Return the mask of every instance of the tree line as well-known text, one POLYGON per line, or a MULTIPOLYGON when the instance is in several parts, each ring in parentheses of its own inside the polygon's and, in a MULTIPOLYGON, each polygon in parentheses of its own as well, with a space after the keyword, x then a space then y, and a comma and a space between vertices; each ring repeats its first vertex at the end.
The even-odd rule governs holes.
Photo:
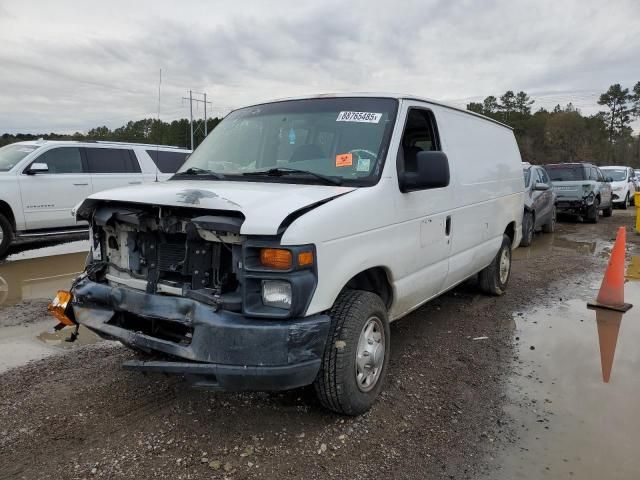
MULTIPOLYGON (((125 125, 111 130, 105 125, 90 129, 87 133, 77 132, 70 134, 59 134, 55 133, 41 134, 10 134, 6 133, 0 136, 0 146, 20 141, 35 140, 41 138, 45 140, 108 141, 169 145, 186 148, 190 148, 190 125, 188 119, 182 119, 166 122, 156 119, 144 119, 136 121, 129 121, 125 125)), ((194 121, 194 145, 201 143, 204 138, 204 120, 194 121)), ((207 119, 207 129, 210 133, 222 119, 216 117, 207 119)))
MULTIPOLYGON (((586 161, 602 165, 620 164, 640 168, 640 135, 633 136, 630 124, 635 119, 640 118, 640 81, 632 88, 624 88, 619 84, 611 85, 608 90, 600 95, 598 102, 604 109, 595 115, 585 116, 571 102, 564 106, 558 105, 551 111, 541 108, 532 113, 534 101, 526 92, 507 91, 501 97, 489 96, 481 102, 472 102, 467 105, 468 110, 479 113, 513 127, 523 160, 535 164, 586 161)), ((188 118, 165 122, 155 119, 144 119, 130 122, 113 130, 105 126, 96 127, 85 133, 78 132, 69 135, 52 133, 46 134, 5 134, 0 137, 0 146, 19 141, 42 138, 46 140, 115 141, 138 143, 171 145, 186 148, 190 148, 190 127, 188 118)), ((204 138, 204 119, 194 122, 194 143, 196 147, 204 138)), ((207 128, 210 132, 222 120, 218 117, 207 119, 207 128)))
POLYGON ((507 91, 500 97, 488 96, 481 102, 472 102, 467 105, 468 110, 479 113, 513 127, 523 160, 535 164, 586 161, 602 165, 620 164, 640 168, 640 135, 633 136, 630 124, 635 119, 640 118, 640 81, 632 89, 623 87, 619 84, 611 85, 608 90, 600 95, 598 103, 604 109, 594 115, 584 116, 571 102, 564 106, 558 105, 551 111, 541 108, 532 113, 534 101, 526 92, 507 91))

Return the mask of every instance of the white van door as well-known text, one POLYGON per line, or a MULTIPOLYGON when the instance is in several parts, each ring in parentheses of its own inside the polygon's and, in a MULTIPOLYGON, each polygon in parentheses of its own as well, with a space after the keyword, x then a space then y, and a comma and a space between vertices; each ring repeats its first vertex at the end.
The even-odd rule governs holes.
POLYGON ((134 185, 139 185, 143 183, 143 177, 141 169, 135 154, 132 149, 124 148, 94 147, 86 147, 85 149, 89 171, 91 174, 93 189, 93 193, 113 188, 134 185))
POLYGON ((87 171, 79 147, 64 146, 47 150, 35 158, 18 177, 19 181, 25 221, 27 230, 72 227, 76 225, 76 220, 71 214, 72 208, 91 194, 91 176, 87 171), (45 163, 49 170, 45 173, 28 174, 29 166, 34 163, 45 163))
MULTIPOLYGON (((398 285, 403 291, 398 293, 398 298, 403 298, 402 305, 396 305, 397 312, 406 312, 441 292, 447 277, 449 265, 450 238, 452 229, 450 208, 452 195, 451 186, 440 188, 433 188, 402 192, 396 196, 396 211, 399 217, 396 221, 401 224, 403 254, 398 256, 404 259, 404 278, 398 281, 398 285)), ((399 179, 403 172, 416 171, 419 151, 441 151, 434 112, 418 103, 406 102, 404 108, 406 121, 399 149, 397 166, 399 179)))

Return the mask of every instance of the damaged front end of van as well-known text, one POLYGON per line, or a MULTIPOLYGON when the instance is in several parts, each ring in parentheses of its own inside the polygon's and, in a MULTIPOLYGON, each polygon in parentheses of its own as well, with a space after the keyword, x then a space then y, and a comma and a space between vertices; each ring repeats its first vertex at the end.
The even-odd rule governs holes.
MULTIPOLYGON (((229 390, 283 390, 311 384, 318 373, 330 322, 327 315, 304 316, 317 284, 316 254, 314 245, 281 246, 277 230, 273 235, 243 235, 244 214, 225 198, 225 209, 202 208, 208 203, 192 199, 183 207, 182 202, 164 206, 116 201, 89 199, 78 208, 77 217, 91 224, 91 248, 85 272, 74 281, 64 308, 75 323, 86 327, 106 339, 118 340, 130 348, 153 355, 150 359, 126 361, 125 369, 183 375, 196 386, 229 390)), ((284 218, 280 223, 280 231, 288 220, 284 218)), ((220 202, 218 195, 210 200, 220 202)))

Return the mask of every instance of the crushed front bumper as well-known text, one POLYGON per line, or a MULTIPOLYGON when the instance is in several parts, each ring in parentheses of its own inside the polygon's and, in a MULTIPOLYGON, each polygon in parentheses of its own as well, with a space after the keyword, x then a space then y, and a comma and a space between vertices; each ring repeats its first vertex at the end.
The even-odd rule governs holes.
POLYGON ((139 371, 183 375, 197 386, 230 390, 284 390, 307 385, 313 382, 318 372, 328 334, 330 319, 326 314, 297 319, 277 320, 247 318, 241 314, 216 310, 212 307, 188 298, 153 294, 127 288, 111 286, 84 278, 75 285, 72 291, 74 298, 72 306, 76 321, 104 337, 118 340, 132 348, 178 358, 158 361, 130 361, 125 363, 125 368, 139 371), (154 328, 146 328, 156 323, 164 325, 174 336, 156 335, 154 328), (122 318, 133 319, 135 323, 127 325, 122 318), (183 332, 182 338, 176 338, 176 332, 183 332))
POLYGON ((558 212, 576 215, 586 215, 587 211, 593 204, 593 199, 590 197, 579 200, 558 200, 556 203, 556 208, 558 212))

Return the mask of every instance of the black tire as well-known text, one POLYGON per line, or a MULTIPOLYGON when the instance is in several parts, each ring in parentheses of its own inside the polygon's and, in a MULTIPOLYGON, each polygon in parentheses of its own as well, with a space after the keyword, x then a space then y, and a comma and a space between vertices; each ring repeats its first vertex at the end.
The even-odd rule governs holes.
POLYGON ((557 211, 555 206, 552 207, 552 212, 550 217, 549 222, 548 222, 542 226, 542 231, 545 233, 552 233, 555 231, 555 227, 557 216, 557 211))
POLYGON ((621 209, 625 210, 628 208, 630 201, 630 196, 628 192, 625 197, 625 199, 620 206, 621 209))
POLYGON ((589 208, 587 212, 586 218, 587 222, 592 223, 598 223, 599 217, 599 201, 596 197, 593 204, 589 208))
POLYGON ((480 289, 485 293, 497 296, 502 295, 506 290, 507 285, 510 278, 511 268, 511 249, 512 245, 510 237, 504 234, 502 244, 496 256, 489 266, 488 266, 479 273, 478 277, 480 289), (506 275, 501 275, 501 265, 504 254, 507 268, 506 275))
POLYGON ((0 259, 5 257, 9 247, 13 240, 13 235, 14 235, 12 226, 8 219, 4 215, 0 214, 0 259))
MULTIPOLYGON (((390 331, 386 307, 379 296, 370 292, 347 289, 340 294, 330 312, 331 322, 330 329, 320 370, 314 384, 317 397, 324 407, 340 414, 358 415, 370 410, 383 386, 389 359, 390 331), (380 360, 379 353, 374 353, 372 358, 381 362, 374 381, 368 386, 361 386, 357 377, 359 341, 366 325, 373 321, 378 325, 377 319, 380 323, 378 333, 381 333, 384 358, 380 360)), ((376 342, 375 349, 379 348, 380 342, 376 342)))
POLYGON ((610 205, 610 206, 602 211, 603 213, 603 217, 611 217, 613 213, 613 205, 610 205))
POLYGON ((531 245, 533 239, 534 231, 534 215, 530 212, 525 212, 523 216, 522 227, 522 238, 520 244, 523 247, 527 247, 531 245))

